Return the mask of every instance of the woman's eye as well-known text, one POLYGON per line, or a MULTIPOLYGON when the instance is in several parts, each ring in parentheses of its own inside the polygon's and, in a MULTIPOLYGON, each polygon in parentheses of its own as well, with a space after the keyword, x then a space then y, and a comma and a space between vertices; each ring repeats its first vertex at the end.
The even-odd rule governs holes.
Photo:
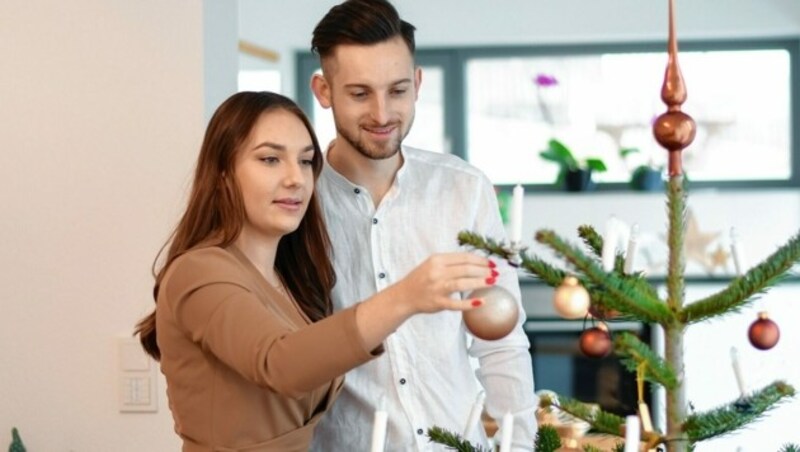
POLYGON ((313 166, 313 159, 304 159, 300 161, 303 165, 312 166, 313 166))
POLYGON ((268 157, 263 157, 261 160, 265 163, 269 164, 273 164, 279 162, 279 160, 277 157, 271 156, 266 156, 268 157))

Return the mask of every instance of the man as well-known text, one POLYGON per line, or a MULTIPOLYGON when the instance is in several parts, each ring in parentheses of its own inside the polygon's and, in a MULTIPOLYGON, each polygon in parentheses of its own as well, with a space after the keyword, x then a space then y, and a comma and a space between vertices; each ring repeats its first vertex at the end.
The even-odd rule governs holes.
MULTIPOLYGON (((312 78, 312 89, 321 107, 332 108, 337 134, 328 149, 318 188, 334 247, 334 262, 338 280, 333 293, 335 309, 345 308, 396 282, 432 253, 459 251, 457 233, 466 229, 497 238, 505 237, 492 184, 483 173, 456 157, 422 151, 401 145, 414 120, 415 104, 423 73, 414 65, 414 26, 400 19, 394 7, 384 0, 349 0, 331 9, 314 30, 312 48, 321 58, 322 74, 312 78)), ((436 425, 462 434, 476 396, 484 386, 487 412, 498 421, 507 411, 515 415, 514 450, 532 450, 535 432, 535 400, 528 340, 520 325, 507 337, 493 342, 469 337, 459 312, 414 317, 385 341, 385 355, 347 374, 344 392, 317 429, 312 448, 317 451, 368 451, 374 412, 382 403, 389 416, 386 450, 399 451, 443 450, 428 440, 426 430, 436 425), (469 358, 477 358, 479 366, 475 372, 469 358)), ((516 273, 504 264, 496 281, 520 299, 516 273)), ((488 444, 482 428, 475 427, 468 439, 475 444, 488 444)))

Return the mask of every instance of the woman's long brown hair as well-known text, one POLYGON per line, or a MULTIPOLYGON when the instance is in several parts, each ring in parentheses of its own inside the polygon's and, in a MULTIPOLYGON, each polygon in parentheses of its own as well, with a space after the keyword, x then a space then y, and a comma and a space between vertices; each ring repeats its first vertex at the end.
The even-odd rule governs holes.
MULTIPOLYGON (((178 256, 199 245, 225 247, 234 242, 239 235, 245 220, 245 209, 234 171, 236 156, 262 113, 278 110, 285 110, 297 116, 304 124, 312 138, 314 153, 312 166, 315 180, 319 177, 323 163, 321 150, 311 124, 300 108, 291 100, 281 95, 267 92, 240 92, 227 99, 215 112, 208 125, 198 159, 192 189, 185 212, 169 240, 158 254, 153 265, 155 283, 153 296, 157 301, 160 284, 169 266, 178 256), (168 246, 166 258, 160 269, 156 270, 159 257, 168 246)), ((312 321, 318 321, 333 312, 330 295, 335 279, 330 253, 331 245, 316 194, 312 194, 307 211, 296 230, 282 237, 278 246, 275 265, 279 276, 301 308, 312 321)), ((156 360, 160 359, 156 330, 156 309, 137 323, 133 334, 138 334, 144 350, 156 360)))

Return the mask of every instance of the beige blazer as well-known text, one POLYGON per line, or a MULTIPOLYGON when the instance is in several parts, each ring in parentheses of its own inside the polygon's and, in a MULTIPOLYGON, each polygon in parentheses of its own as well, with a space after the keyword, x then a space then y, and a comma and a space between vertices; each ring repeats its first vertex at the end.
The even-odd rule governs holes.
POLYGON ((206 247, 192 250, 177 258, 170 266, 161 284, 156 309, 157 341, 161 351, 161 370, 167 380, 167 394, 177 433, 183 440, 183 452, 239 452, 308 451, 314 427, 322 415, 331 405, 341 389, 344 372, 383 353, 383 347, 367 351, 355 322, 356 307, 345 310, 312 324, 294 301, 283 296, 270 285, 244 255, 235 248, 206 247))

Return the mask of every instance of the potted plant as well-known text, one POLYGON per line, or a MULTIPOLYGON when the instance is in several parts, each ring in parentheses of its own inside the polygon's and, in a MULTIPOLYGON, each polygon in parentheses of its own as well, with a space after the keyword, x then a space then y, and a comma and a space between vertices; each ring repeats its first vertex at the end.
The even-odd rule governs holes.
MULTIPOLYGON (((654 191, 662 189, 664 184, 663 177, 663 168, 654 164, 651 159, 648 163, 639 165, 634 168, 631 173, 631 178, 629 183, 632 189, 640 191, 654 191)), ((619 152, 621 158, 627 162, 630 155, 639 153, 641 151, 637 148, 621 148, 619 152)))
POLYGON ((607 170, 605 163, 600 158, 592 157, 581 160, 576 159, 570 149, 560 141, 556 139, 552 139, 548 141, 548 148, 538 154, 545 160, 553 162, 559 165, 560 168, 555 184, 562 184, 567 191, 586 191, 594 188, 594 183, 592 179, 593 172, 603 172, 607 170))

